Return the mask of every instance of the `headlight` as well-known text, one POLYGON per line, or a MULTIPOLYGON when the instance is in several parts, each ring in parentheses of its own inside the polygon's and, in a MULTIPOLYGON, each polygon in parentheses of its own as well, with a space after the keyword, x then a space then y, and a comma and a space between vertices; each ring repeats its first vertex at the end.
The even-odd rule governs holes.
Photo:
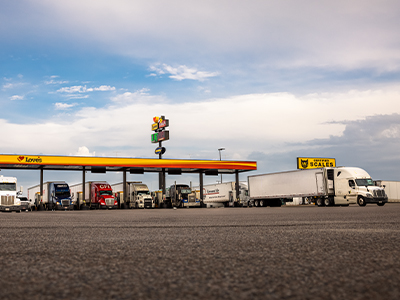
POLYGON ((368 193, 365 195, 369 198, 373 198, 372 194, 368 193))

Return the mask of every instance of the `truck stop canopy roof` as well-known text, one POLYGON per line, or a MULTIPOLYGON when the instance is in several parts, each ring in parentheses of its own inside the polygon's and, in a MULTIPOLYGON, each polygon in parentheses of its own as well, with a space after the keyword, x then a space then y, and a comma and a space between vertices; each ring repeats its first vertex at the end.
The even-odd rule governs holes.
POLYGON ((157 172, 164 170, 170 174, 191 173, 196 173, 203 172, 207 175, 216 175, 220 173, 232 174, 238 172, 244 172, 258 169, 256 161, 236 161, 214 160, 199 160, 177 159, 162 159, 140 158, 104 157, 61 156, 33 155, 17 155, 0 154, 0 169, 22 169, 65 170, 86 170, 95 173, 104 173, 110 171, 129 171, 132 173, 157 172))

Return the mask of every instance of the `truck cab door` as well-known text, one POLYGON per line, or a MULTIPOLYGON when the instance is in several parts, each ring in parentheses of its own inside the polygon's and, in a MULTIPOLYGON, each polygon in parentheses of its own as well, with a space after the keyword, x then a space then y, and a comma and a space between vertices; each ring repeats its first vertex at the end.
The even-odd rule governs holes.
POLYGON ((348 189, 347 198, 349 201, 349 203, 356 203, 357 199, 358 191, 358 189, 356 185, 354 180, 350 179, 349 181, 348 179, 348 185, 349 185, 348 189))

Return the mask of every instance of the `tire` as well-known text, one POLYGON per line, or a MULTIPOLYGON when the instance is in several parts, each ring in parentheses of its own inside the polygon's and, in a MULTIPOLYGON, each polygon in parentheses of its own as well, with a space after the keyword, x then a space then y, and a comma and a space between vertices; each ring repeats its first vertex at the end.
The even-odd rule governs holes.
POLYGON ((319 197, 316 201, 317 206, 320 207, 324 206, 324 203, 322 199, 320 198, 319 197))
POLYGON ((327 206, 331 206, 331 202, 329 198, 325 198, 324 201, 324 205, 327 206))
POLYGON ((364 198, 363 197, 359 197, 357 200, 358 205, 361 206, 366 206, 366 203, 364 198))
POLYGON ((258 200, 254 200, 254 207, 258 207, 259 205, 259 201, 258 200))
POLYGON ((378 206, 384 206, 386 204, 384 203, 377 203, 378 206))
POLYGON ((260 200, 259 202, 259 206, 262 207, 266 206, 265 205, 265 204, 264 200, 260 200))

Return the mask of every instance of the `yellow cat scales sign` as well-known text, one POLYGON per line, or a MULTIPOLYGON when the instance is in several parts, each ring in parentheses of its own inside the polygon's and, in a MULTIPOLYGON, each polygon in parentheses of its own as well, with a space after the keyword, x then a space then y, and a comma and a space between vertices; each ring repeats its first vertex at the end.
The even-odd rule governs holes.
POLYGON ((336 162, 334 158, 318 158, 302 157, 298 157, 297 160, 297 169, 310 169, 328 167, 334 167, 336 166, 336 162))

